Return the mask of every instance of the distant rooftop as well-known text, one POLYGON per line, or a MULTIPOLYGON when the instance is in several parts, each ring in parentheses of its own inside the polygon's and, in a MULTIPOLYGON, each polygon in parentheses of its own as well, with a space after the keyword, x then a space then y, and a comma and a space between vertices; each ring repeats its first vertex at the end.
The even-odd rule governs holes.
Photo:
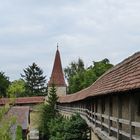
POLYGON ((16 105, 19 104, 32 104, 43 103, 45 101, 45 97, 43 96, 37 96, 33 97, 24 97, 14 98, 16 99, 12 98, 14 99, 8 98, 1 98, 0 101, 0 105, 3 105, 7 103, 12 103, 14 100, 14 102, 16 105))
POLYGON ((11 116, 14 117, 12 116, 16 117, 17 122, 20 126, 21 124, 21 126, 23 130, 27 130, 29 125, 29 107, 27 106, 13 106, 13 108, 12 106, 8 112, 7 116, 11 116))

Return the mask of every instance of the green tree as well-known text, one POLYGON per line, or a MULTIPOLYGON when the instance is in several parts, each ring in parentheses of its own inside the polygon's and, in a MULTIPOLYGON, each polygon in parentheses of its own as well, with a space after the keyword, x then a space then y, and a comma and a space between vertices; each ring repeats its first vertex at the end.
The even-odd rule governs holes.
POLYGON ((8 104, 6 105, 5 106, 0 108, 0 125, 1 123, 0 130, 0 139, 3 140, 12 140, 12 138, 14 134, 14 132, 12 132, 12 129, 15 124, 16 120, 15 117, 11 116, 6 116, 6 115, 10 108, 10 107, 8 104))
POLYGON ((82 81, 84 77, 83 76, 85 70, 84 65, 84 63, 82 59, 80 57, 77 62, 74 61, 70 63, 70 66, 67 66, 64 70, 65 76, 68 82, 68 93, 73 93, 82 89, 83 88, 81 82, 82 81))
POLYGON ((39 129, 42 135, 43 139, 49 139, 50 134, 49 127, 49 122, 57 116, 57 112, 55 108, 55 105, 58 98, 56 93, 56 89, 54 84, 53 84, 48 95, 48 98, 47 103, 42 106, 40 116, 39 129))
POLYGON ((24 72, 24 74, 21 74, 21 76, 24 80, 26 83, 26 87, 27 91, 29 94, 29 96, 37 96, 46 94, 46 76, 43 76, 43 71, 39 66, 38 68, 37 64, 33 63, 32 65, 23 70, 24 72))
POLYGON ((113 67, 112 63, 111 65, 108 59, 106 58, 102 60, 97 62, 93 61, 93 68, 92 68, 94 72, 95 72, 97 77, 99 77, 103 74, 109 69, 113 67))
POLYGON ((77 62, 74 61, 70 63, 70 66, 67 66, 64 70, 65 76, 69 83, 70 78, 80 72, 81 72, 85 70, 84 65, 84 63, 82 59, 80 57, 77 62))
POLYGON ((67 120, 65 119, 60 115, 56 117, 49 122, 48 127, 49 132, 50 136, 49 135, 49 140, 65 140, 65 130, 64 132, 65 128, 65 124, 67 123, 67 120))
POLYGON ((61 116, 62 115, 58 116, 50 121, 48 127, 49 127, 49 131, 50 135, 49 140, 87 140, 88 125, 86 124, 85 120, 84 120, 79 116, 81 115, 75 114, 77 115, 73 115, 69 118, 71 119, 66 119, 61 116))
POLYGON ((85 121, 85 120, 82 119, 79 114, 75 114, 77 115, 72 115, 70 119, 70 120, 67 121, 65 128, 65 140, 87 140, 87 136, 88 126, 85 121))
POLYGON ((94 82, 103 74, 109 69, 114 66, 112 64, 111 65, 108 59, 104 59, 100 61, 96 62, 94 60, 93 65, 89 66, 91 67, 85 68, 84 69, 84 64, 83 60, 79 59, 78 60, 77 62, 72 62, 69 66, 64 69, 66 80, 67 78, 68 84, 68 93, 74 93, 83 89, 89 86, 94 82))
POLYGON ((58 99, 58 97, 56 93, 56 88, 54 84, 52 84, 51 88, 48 95, 48 101, 47 101, 49 106, 53 108, 54 110, 55 108, 55 106, 58 99))
POLYGON ((0 97, 6 97, 7 95, 7 93, 6 92, 9 86, 10 82, 8 77, 6 76, 5 76, 4 72, 0 72, 0 97))
POLYGON ((39 129, 42 135, 43 140, 44 139, 53 140, 87 140, 87 132, 88 128, 86 122, 79 116, 81 115, 75 115, 70 118, 71 119, 66 119, 64 118, 56 111, 55 106, 56 103, 58 98, 56 94, 56 90, 55 85, 52 85, 51 89, 48 95, 48 100, 46 104, 42 106, 41 112, 40 115, 39 129))
POLYGON ((18 124, 16 131, 16 140, 22 140, 22 127, 19 125, 18 124))
POLYGON ((18 97, 25 96, 26 87, 25 89, 26 84, 25 84, 24 80, 20 79, 18 80, 16 80, 11 83, 7 91, 9 97, 18 97))

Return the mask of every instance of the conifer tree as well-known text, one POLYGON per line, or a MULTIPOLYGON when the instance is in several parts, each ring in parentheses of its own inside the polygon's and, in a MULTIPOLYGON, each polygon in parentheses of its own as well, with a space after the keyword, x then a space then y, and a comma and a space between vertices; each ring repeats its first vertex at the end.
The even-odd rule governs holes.
POLYGON ((21 76, 24 80, 26 83, 26 88, 29 95, 27 96, 35 96, 44 95, 46 93, 46 89, 47 89, 45 85, 46 83, 46 76, 43 76, 43 71, 39 66, 38 68, 37 64, 33 63, 32 65, 23 70, 24 72, 24 74, 21 74, 21 76))
POLYGON ((57 101, 58 97, 56 93, 56 89, 55 84, 52 84, 51 88, 48 95, 48 102, 49 106, 52 106, 50 107, 54 108, 57 101))
POLYGON ((49 129, 49 124, 51 120, 55 118, 57 116, 57 112, 55 108, 55 107, 58 97, 56 93, 56 89, 54 84, 52 84, 52 86, 49 92, 48 97, 47 104, 44 104, 42 107, 40 116, 39 129, 42 135, 43 139, 49 139, 49 131, 48 127, 49 129))
POLYGON ((0 97, 6 97, 7 96, 6 92, 10 84, 9 78, 7 76, 6 77, 4 72, 0 72, 0 97))

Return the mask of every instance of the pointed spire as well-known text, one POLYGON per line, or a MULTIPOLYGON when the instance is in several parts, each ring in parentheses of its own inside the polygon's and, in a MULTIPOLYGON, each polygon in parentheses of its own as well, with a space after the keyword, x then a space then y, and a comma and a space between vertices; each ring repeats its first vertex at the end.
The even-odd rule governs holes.
POLYGON ((49 83, 48 81, 48 86, 52 86, 50 85, 55 84, 57 86, 66 86, 66 84, 64 78, 63 72, 62 68, 60 55, 58 47, 58 43, 57 45, 57 51, 56 52, 54 64, 51 76, 49 83))
POLYGON ((57 51, 58 49, 59 47, 57 42, 57 44, 57 51))

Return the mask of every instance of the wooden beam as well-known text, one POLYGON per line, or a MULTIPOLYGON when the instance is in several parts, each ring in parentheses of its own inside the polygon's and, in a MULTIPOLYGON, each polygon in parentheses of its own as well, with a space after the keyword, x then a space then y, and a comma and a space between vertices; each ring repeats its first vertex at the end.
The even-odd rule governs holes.
POLYGON ((103 105, 102 101, 103 103, 103 98, 101 98, 100 103, 101 101, 100 105, 101 113, 100 112, 101 122, 101 130, 103 130, 103 123, 102 125, 103 121, 102 115, 103 113, 103 106, 101 105, 103 105))
POLYGON ((96 111, 97 107, 97 100, 95 100, 94 105, 94 113, 95 125, 96 128, 96 122, 97 118, 96 115, 97 109, 96 111))
POLYGON ((91 120, 93 123, 93 109, 94 111, 93 104, 94 106, 93 102, 93 99, 91 99, 91 120))
POLYGON ((134 119, 134 101, 132 96, 130 92, 129 99, 129 122, 130 136, 130 140, 132 140, 132 136, 135 132, 135 128, 136 127, 132 126, 132 122, 134 119))
POLYGON ((120 130, 122 130, 122 125, 119 121, 120 118, 122 118, 122 100, 120 96, 118 94, 117 96, 117 140, 121 139, 120 130))
POLYGON ((111 97, 109 95, 108 100, 108 133, 110 137, 111 133, 111 128, 110 130, 111 126, 111 122, 110 118, 111 114, 111 108, 112 106, 111 101, 111 97))

